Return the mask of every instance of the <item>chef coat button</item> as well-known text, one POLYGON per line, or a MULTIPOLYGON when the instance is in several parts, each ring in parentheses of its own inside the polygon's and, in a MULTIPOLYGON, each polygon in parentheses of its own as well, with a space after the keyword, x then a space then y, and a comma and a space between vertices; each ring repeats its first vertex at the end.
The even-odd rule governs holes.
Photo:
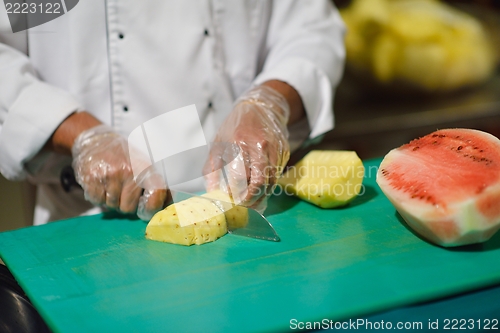
POLYGON ((128 107, 127 106, 123 106, 123 110, 124 112, 128 112, 128 107))
POLYGON ((209 35, 209 33, 208 29, 205 29, 204 31, 204 35, 207 36, 209 35))
POLYGON ((211 109, 213 105, 211 101, 210 101, 207 106, 208 106, 209 109, 211 109))
POLYGON ((123 39, 124 38, 124 34, 120 33, 118 35, 119 39, 123 39))

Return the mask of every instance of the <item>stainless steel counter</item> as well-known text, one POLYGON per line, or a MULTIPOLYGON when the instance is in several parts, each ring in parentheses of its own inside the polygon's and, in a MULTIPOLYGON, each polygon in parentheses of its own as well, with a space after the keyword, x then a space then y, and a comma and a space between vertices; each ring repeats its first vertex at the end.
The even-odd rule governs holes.
POLYGON ((479 129, 500 137, 500 67, 496 75, 483 85, 473 88, 452 93, 440 95, 374 93, 370 93, 356 85, 349 76, 343 80, 337 90, 334 106, 335 110, 336 124, 335 129, 327 134, 321 143, 307 149, 343 149, 356 150, 362 159, 383 156, 391 149, 397 147, 415 138, 429 133, 437 129, 453 127, 463 127, 479 129))
POLYGON ((294 159, 298 158, 306 151, 313 149, 343 149, 356 150, 362 159, 383 156, 391 149, 399 146, 413 139, 439 129, 453 127, 463 127, 479 129, 500 137, 500 12, 473 3, 454 1, 450 1, 459 8, 478 18, 490 34, 498 59, 498 65, 496 73, 491 79, 480 86, 446 94, 422 94, 410 93, 396 84, 390 89, 383 90, 361 78, 356 78, 347 71, 336 93, 334 108, 336 122, 335 129, 327 134, 321 143, 307 148, 295 154, 294 159))

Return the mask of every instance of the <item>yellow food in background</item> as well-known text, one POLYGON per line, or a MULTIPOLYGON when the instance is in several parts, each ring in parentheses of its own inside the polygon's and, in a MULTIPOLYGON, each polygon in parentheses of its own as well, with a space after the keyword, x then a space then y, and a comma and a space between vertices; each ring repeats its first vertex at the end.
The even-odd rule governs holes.
POLYGON ((381 83, 390 83, 396 81, 403 81, 427 91, 449 91, 465 86, 474 85, 484 81, 494 72, 496 59, 491 42, 480 22, 468 14, 436 0, 354 0, 349 7, 341 10, 341 14, 348 28, 346 39, 347 63, 350 68, 361 73, 369 73, 381 83))
POLYGON ((314 204, 322 208, 332 208, 346 205, 356 197, 362 191, 362 183, 364 175, 364 167, 361 160, 354 151, 324 151, 316 150, 308 153, 305 157, 292 167, 287 170, 278 182, 279 184, 286 193, 291 193, 306 201, 314 204))
MULTIPOLYGON (((170 205, 163 210, 155 214, 146 227, 146 238, 152 240, 189 246, 194 244, 199 245, 214 241, 227 233, 228 225, 232 228, 242 227, 246 225, 248 221, 248 212, 246 208, 239 206, 235 206, 231 209, 220 207, 209 200, 198 197, 193 197, 170 205)), ((231 203, 231 197, 222 191, 218 190, 203 195, 203 197, 219 200, 231 203)))

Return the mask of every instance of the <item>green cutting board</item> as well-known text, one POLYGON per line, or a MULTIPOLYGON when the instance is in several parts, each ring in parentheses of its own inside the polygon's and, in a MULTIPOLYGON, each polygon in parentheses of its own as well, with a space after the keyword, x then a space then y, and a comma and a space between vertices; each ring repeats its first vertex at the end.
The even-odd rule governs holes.
POLYGON ((272 198, 266 215, 281 237, 281 242, 269 242, 231 235, 209 244, 187 247, 145 240, 145 222, 101 215, 77 218, 0 234, 0 255, 50 327, 56 332, 174 332, 225 331, 229 332, 282 331, 289 329, 291 321, 343 320, 476 289, 500 283, 500 234, 483 244, 452 249, 440 248, 421 239, 410 231, 377 186, 374 179, 379 160, 366 161, 365 193, 344 209, 323 210, 293 197, 281 195, 272 198))

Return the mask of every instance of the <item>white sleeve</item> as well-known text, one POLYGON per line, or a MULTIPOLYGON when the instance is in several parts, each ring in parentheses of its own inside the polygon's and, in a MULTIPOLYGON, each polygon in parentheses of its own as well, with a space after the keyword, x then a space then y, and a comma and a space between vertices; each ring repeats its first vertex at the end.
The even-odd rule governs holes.
POLYGON ((329 0, 276 0, 273 4, 272 13, 268 31, 265 51, 265 60, 262 72, 254 80, 254 84, 260 84, 266 81, 274 79, 284 81, 296 89, 301 97, 304 104, 309 125, 309 138, 314 138, 332 129, 334 125, 333 105, 334 89, 342 77, 345 59, 344 37, 345 27, 337 10, 329 0))
POLYGON ((0 33, 0 171, 7 179, 18 180, 25 178, 27 173, 25 166, 41 149, 61 122, 73 112, 82 108, 79 104, 69 93, 45 83, 38 79, 35 70, 26 55, 3 43, 3 39, 0 33))

